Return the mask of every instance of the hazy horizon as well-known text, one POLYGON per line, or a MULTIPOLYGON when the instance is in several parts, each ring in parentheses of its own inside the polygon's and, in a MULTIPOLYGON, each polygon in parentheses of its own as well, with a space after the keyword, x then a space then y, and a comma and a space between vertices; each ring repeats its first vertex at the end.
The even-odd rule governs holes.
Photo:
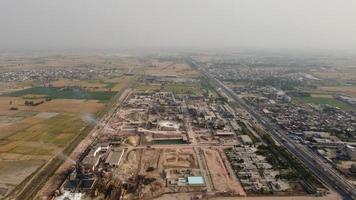
POLYGON ((253 0, 155 0, 148 1, 134 0, 35 0, 28 1, 15 0, 1 0, 0 5, 0 21, 1 25, 0 50, 63 49, 130 49, 134 48, 195 49, 272 49, 309 50, 356 51, 356 1, 348 0, 316 0, 312 1, 302 0, 271 0, 267 1, 253 0))

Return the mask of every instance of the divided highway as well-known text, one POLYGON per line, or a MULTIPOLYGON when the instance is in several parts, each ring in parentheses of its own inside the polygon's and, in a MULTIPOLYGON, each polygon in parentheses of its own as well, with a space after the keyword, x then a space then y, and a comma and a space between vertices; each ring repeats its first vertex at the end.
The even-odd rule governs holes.
POLYGON ((314 152, 307 148, 300 146, 288 137, 286 132, 282 130, 270 123, 268 119, 262 116, 249 106, 241 99, 229 88, 225 86, 222 82, 213 77, 208 73, 204 67, 199 64, 194 60, 190 58, 186 58, 186 61, 193 67, 201 71, 214 87, 219 88, 227 95, 248 112, 258 122, 270 133, 272 137, 282 145, 291 153, 299 159, 308 169, 314 173, 317 178, 327 186, 332 189, 336 191, 343 199, 348 200, 356 199, 356 191, 355 187, 342 176, 339 172, 332 168, 329 164, 325 162, 314 152))

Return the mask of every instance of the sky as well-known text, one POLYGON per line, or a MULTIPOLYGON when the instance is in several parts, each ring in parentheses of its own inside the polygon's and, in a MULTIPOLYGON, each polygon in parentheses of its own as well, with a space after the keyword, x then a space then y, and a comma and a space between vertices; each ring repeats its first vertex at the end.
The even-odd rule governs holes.
POLYGON ((350 0, 0 0, 0 49, 32 49, 41 48, 45 49, 96 48, 207 48, 292 49, 307 49, 356 50, 356 0, 350 0))

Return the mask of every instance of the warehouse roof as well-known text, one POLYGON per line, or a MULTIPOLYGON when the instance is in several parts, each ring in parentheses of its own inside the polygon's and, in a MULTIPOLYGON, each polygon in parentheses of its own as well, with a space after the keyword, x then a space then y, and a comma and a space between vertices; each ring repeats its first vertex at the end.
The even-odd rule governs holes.
POLYGON ((188 177, 188 184, 191 185, 202 185, 204 184, 204 180, 202 176, 192 176, 188 177))

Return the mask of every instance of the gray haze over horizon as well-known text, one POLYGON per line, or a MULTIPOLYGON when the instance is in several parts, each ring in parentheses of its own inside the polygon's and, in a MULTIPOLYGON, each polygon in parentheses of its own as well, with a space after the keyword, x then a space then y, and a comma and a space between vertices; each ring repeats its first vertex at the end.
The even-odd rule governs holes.
POLYGON ((285 49, 299 49, 306 50, 310 49, 343 50, 356 51, 356 1, 352 0, 0 0, 0 49, 30 49, 47 48, 51 49, 76 48, 232 48, 285 49))

